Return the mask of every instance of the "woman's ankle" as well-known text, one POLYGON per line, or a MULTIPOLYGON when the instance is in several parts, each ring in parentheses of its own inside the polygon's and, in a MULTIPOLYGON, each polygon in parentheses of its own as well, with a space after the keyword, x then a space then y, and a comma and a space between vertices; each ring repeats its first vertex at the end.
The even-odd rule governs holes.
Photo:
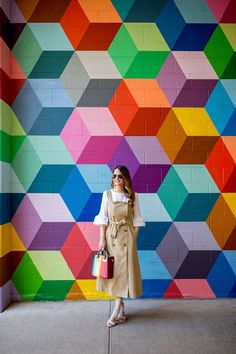
POLYGON ((112 311, 115 312, 119 312, 121 308, 121 306, 115 306, 114 310, 112 311))
POLYGON ((117 319, 118 316, 120 311, 115 309, 114 309, 110 317, 112 319, 117 319))
POLYGON ((121 301, 117 301, 115 302, 115 306, 114 310, 119 311, 120 311, 121 305, 122 307, 121 301))

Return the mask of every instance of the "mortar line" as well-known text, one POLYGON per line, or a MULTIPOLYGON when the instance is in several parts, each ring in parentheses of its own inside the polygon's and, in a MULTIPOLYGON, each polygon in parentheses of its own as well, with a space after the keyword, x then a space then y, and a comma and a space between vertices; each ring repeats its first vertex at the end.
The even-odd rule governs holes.
MULTIPOLYGON (((108 354, 111 354, 111 328, 108 328, 108 354)), ((109 317, 107 318, 110 318, 111 314, 111 299, 109 302, 109 317)))

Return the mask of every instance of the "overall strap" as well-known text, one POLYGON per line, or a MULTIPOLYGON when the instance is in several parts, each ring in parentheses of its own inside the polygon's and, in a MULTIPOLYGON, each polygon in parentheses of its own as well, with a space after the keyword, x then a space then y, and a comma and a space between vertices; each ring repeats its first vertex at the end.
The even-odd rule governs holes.
POLYGON ((107 197, 109 202, 112 202, 112 195, 111 190, 107 190, 107 197))

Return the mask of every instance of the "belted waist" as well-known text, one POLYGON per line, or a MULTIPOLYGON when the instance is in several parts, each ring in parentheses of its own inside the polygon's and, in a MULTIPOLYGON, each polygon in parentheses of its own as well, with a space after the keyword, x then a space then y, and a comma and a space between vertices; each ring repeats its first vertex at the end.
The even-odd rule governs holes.
POLYGON ((118 228, 119 230, 120 226, 127 224, 130 224, 130 221, 124 218, 120 220, 114 220, 110 219, 109 221, 110 227, 110 236, 114 238, 117 236, 118 228))

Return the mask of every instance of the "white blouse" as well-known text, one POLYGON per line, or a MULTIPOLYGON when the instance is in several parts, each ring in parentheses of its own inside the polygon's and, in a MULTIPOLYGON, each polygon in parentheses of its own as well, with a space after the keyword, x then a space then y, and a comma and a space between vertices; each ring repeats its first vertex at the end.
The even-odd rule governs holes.
MULTIPOLYGON (((108 200, 106 191, 104 191, 102 196, 102 200, 100 209, 99 214, 95 216, 93 224, 97 225, 102 225, 100 224, 107 225, 108 223, 108 200)), ((136 192, 135 195, 134 213, 133 222, 133 226, 145 226, 145 221, 143 217, 141 215, 139 204, 138 195, 136 192)), ((128 202, 128 198, 125 194, 124 192, 117 192, 111 189, 112 195, 112 199, 115 203, 117 201, 128 202)))

